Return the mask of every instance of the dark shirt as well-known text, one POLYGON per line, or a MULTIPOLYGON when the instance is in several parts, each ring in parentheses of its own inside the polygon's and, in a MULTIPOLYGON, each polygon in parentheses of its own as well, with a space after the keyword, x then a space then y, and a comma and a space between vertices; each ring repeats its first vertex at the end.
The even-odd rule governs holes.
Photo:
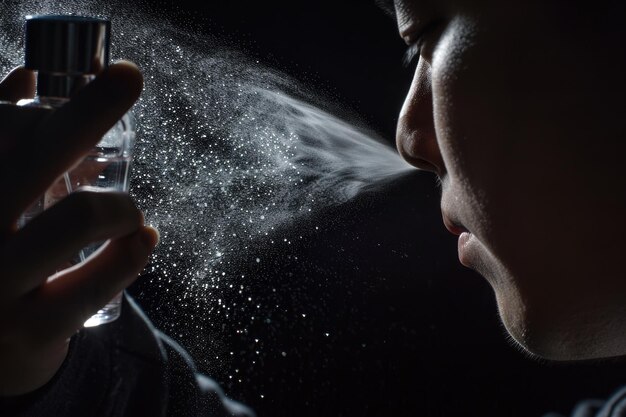
MULTIPOLYGON (((254 417, 252 410, 226 397, 218 385, 208 377, 198 373, 189 355, 173 340, 156 329, 132 299, 124 295, 121 317, 113 323, 93 328, 83 329, 72 338, 68 355, 61 368, 49 383, 32 393, 10 399, 0 398, 0 416, 32 417, 47 416, 70 417, 76 416, 113 417, 150 416, 161 417, 254 417)), ((626 386, 607 400, 586 400, 576 406, 570 417, 626 417, 626 386)), ((543 417, 564 417, 559 414, 551 413, 543 417)))
POLYGON ((125 294, 123 301, 121 317, 114 322, 106 325, 80 330, 71 340, 68 355, 55 377, 44 386, 32 393, 9 399, 0 399, 0 416, 63 416, 128 417, 132 416, 231 417, 251 417, 255 414, 248 408, 227 398, 217 384, 209 378, 198 373, 189 355, 174 341, 156 329, 132 299, 125 294))

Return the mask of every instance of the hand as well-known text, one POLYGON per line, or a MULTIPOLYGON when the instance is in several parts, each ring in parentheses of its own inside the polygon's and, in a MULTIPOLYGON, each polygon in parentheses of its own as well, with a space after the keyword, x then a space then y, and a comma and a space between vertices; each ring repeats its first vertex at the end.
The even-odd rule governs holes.
POLYGON ((70 339, 88 318, 134 281, 147 262, 150 254, 159 240, 156 230, 143 225, 143 216, 126 193, 81 191, 70 195, 36 217, 18 231, 16 224, 21 213, 57 179, 80 160, 133 104, 142 90, 142 76, 134 64, 123 62, 112 65, 61 108, 55 111, 18 106, 8 103, 33 96, 34 90, 34 75, 23 68, 12 71, 0 84, 0 128, 0 188, 3 194, 0 210, 0 395, 17 395, 33 391, 50 380, 61 366, 66 356, 70 339), (56 269, 89 243, 110 240, 83 263, 57 273, 56 269))

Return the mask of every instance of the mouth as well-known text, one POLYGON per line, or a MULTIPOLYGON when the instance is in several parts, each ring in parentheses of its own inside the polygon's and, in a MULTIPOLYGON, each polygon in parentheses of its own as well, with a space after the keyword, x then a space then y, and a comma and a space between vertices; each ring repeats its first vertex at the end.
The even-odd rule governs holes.
POLYGON ((466 228, 453 218, 449 215, 445 213, 442 213, 443 221, 445 226, 449 232, 459 237, 462 233, 469 232, 466 228))
POLYGON ((448 213, 442 212, 443 221, 447 229, 453 234, 459 237, 458 240, 458 254, 460 263, 467 267, 471 268, 475 261, 476 255, 476 250, 477 241, 474 235, 465 228, 464 226, 448 213))

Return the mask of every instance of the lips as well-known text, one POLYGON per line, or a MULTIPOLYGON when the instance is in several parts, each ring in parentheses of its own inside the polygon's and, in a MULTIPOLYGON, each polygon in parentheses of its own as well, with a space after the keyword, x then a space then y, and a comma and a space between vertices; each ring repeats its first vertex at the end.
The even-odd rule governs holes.
POLYGON ((476 237, 462 225, 449 213, 442 211, 443 221, 446 227, 450 232, 458 237, 458 251, 459 261, 466 267, 472 268, 476 260, 477 255, 476 246, 478 243, 476 237))

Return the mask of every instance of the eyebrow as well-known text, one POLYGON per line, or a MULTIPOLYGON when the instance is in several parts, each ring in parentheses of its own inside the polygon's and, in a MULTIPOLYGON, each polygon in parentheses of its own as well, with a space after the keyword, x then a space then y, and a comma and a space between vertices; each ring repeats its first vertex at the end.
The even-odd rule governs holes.
POLYGON ((375 0, 376 5, 380 8, 389 16, 395 19, 395 11, 394 0, 375 0))

